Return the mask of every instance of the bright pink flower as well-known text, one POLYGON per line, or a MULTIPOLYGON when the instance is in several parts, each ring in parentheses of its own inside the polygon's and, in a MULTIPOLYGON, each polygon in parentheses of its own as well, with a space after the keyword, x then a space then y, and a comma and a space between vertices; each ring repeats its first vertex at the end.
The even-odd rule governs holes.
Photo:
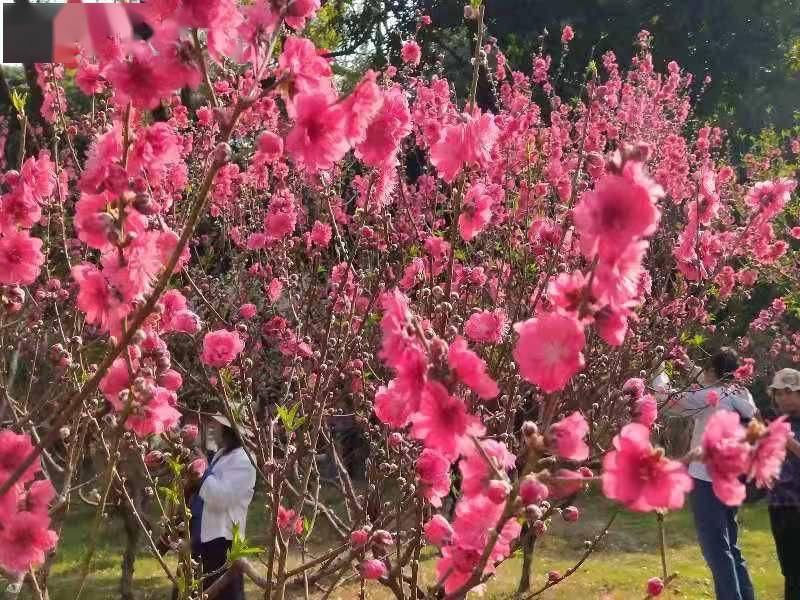
POLYGON ((179 137, 167 123, 160 122, 138 130, 128 158, 128 173, 134 173, 136 169, 145 168, 150 172, 157 172, 167 166, 178 162, 181 157, 181 147, 179 137))
POLYGON ((709 418, 702 440, 703 460, 712 479, 712 487, 717 497, 726 504, 733 506, 741 504, 745 496, 745 485, 739 481, 739 477, 750 469, 750 448, 745 439, 745 431, 740 422, 738 413, 720 409, 709 418))
POLYGON ((459 379, 469 387, 479 396, 483 399, 495 398, 499 392, 498 384, 486 373, 486 363, 472 351, 468 349, 466 340, 459 336, 449 345, 448 358, 448 363, 459 379))
POLYGON ((422 393, 419 410, 411 416, 412 425, 411 435, 422 442, 428 448, 436 449, 450 460, 455 460, 460 453, 467 451, 472 443, 471 437, 483 435, 485 430, 478 417, 468 413, 462 400, 449 394, 443 384, 433 381, 427 383, 422 393))
POLYGON ((422 451, 416 463, 416 472, 423 496, 433 506, 438 508, 442 504, 441 500, 449 494, 451 485, 450 476, 450 461, 437 451, 427 448, 422 451))
POLYGON ((366 139, 367 129, 382 107, 384 100, 384 95, 377 83, 377 73, 372 70, 368 70, 361 81, 343 102, 346 115, 346 122, 345 129, 348 140, 351 145, 357 145, 366 139))
POLYGON ((474 444, 464 452, 464 456, 458 465, 462 475, 462 491, 465 496, 473 496, 487 493, 488 486, 495 477, 495 471, 504 472, 514 467, 516 458, 503 443, 488 439, 479 442, 483 452, 479 451, 474 444), (487 462, 487 458, 493 463, 491 467, 487 462))
POLYGON ((594 189, 584 193, 574 211, 574 218, 580 237, 582 251, 587 258, 593 258, 598 252, 602 259, 615 259, 631 243, 639 238, 653 234, 660 218, 660 212, 654 202, 663 195, 663 190, 649 178, 640 162, 627 161, 620 175, 609 173, 597 182, 594 189))
POLYGON ((309 239, 313 244, 322 248, 326 248, 329 244, 332 236, 332 230, 331 225, 319 221, 315 221, 311 231, 309 239))
POLYGON ((277 278, 273 278, 267 286, 266 291, 267 298, 273 303, 277 301, 280 297, 282 293, 283 289, 283 282, 277 278))
POLYGON ((583 368, 584 360, 582 352, 585 342, 585 338, 582 326, 572 318, 554 313, 547 313, 514 325, 519 337, 513 352, 514 359, 523 378, 539 386, 547 393, 563 389, 574 374, 583 368))
POLYGON ((89 95, 100 93, 105 89, 104 80, 100 73, 100 68, 97 64, 86 61, 82 61, 79 65, 75 77, 75 82, 84 94, 89 95))
MULTIPOLYGON (((124 408, 119 396, 120 392, 130 387, 132 383, 127 368, 127 364, 124 358, 115 358, 106 374, 101 380, 99 385, 99 389, 116 410, 120 411, 124 408)), ((133 361, 132 366, 136 367, 136 363, 133 361)))
POLYGON ((202 476, 208 467, 207 459, 202 458, 198 458, 189 463, 189 471, 198 478, 202 476))
POLYGON ((752 458, 752 462, 748 474, 748 480, 755 480, 757 486, 770 488, 778 475, 786 456, 787 442, 793 436, 791 426, 786 416, 781 416, 770 423, 765 431, 757 442, 752 458))
POLYGON ((446 127, 439 141, 433 144, 430 149, 430 159, 442 179, 450 184, 465 164, 486 165, 491 157, 491 153, 500 131, 491 114, 483 114, 476 117, 464 116, 467 121, 446 127))
POLYGON ((570 42, 574 37, 574 31, 570 25, 566 25, 562 30, 561 39, 562 44, 566 44, 570 42))
POLYGON ((583 461, 587 459, 589 454, 589 448, 584 439, 589 430, 588 424, 583 416, 580 412, 576 411, 567 417, 555 423, 550 427, 549 434, 559 456, 570 460, 583 461))
POLYGON ((344 112, 340 106, 334 104, 330 94, 320 93, 299 94, 295 99, 295 125, 286 138, 286 150, 292 158, 312 171, 328 169, 348 151, 348 145, 344 129, 344 112))
POLYGON ((600 303, 609 305, 613 308, 630 306, 638 300, 639 285, 643 272, 642 261, 650 244, 644 240, 638 240, 629 244, 612 258, 600 261, 597 266, 593 288, 593 293, 598 299, 600 303))
POLYGON ((203 341, 203 352, 201 356, 201 361, 207 365, 220 368, 230 365, 237 356, 241 353, 244 348, 244 343, 237 333, 223 329, 205 334, 203 341))
POLYGON ((440 547, 447 545, 451 541, 453 534, 453 529, 449 522, 441 515, 435 514, 424 526, 424 531, 427 541, 433 545, 440 547))
POLYGON ((396 164, 396 155, 402 141, 411 131, 411 118, 405 93, 399 86, 387 91, 383 94, 383 102, 380 109, 367 128, 365 134, 365 138, 356 147, 356 156, 368 165, 377 168, 396 164))
POLYGON ((401 49, 401 58, 404 63, 415 66, 419 64, 421 59, 421 49, 415 40, 408 40, 403 43, 401 49))
POLYGON ((720 397, 719 392, 713 389, 712 389, 707 392, 706 396, 707 404, 712 407, 716 407, 719 403, 720 397))
POLYGON ((199 332, 202 327, 200 319, 194 312, 187 310, 181 310, 176 313, 173 318, 171 324, 171 331, 185 333, 192 335, 199 332))
POLYGON ((163 387, 155 386, 152 391, 152 397, 143 405, 136 408, 125 423, 126 428, 142 438, 152 435, 157 435, 176 427, 180 420, 181 414, 175 407, 177 400, 175 393, 163 387))
MULTIPOLYGON (((5 480, 13 473, 20 464, 34 449, 29 436, 25 434, 17 434, 10 430, 2 430, 0 433, 0 480, 5 480)), ((33 479, 40 470, 39 461, 34 461, 24 472, 20 479, 20 483, 25 483, 33 479)))
POLYGON ((633 411, 633 421, 650 428, 656 420, 658 411, 656 399, 650 394, 645 394, 635 400, 633 411))
POLYGON ((45 553, 55 547, 58 537, 54 531, 48 529, 49 525, 49 518, 48 513, 23 511, 16 513, 13 517, 3 524, 3 528, 0 532, 0 565, 6 570, 13 573, 24 573, 34 566, 44 563, 45 553))
POLYGON ((377 580, 384 576, 387 572, 387 567, 383 561, 376 559, 368 559, 361 562, 358 567, 359 572, 362 578, 370 580, 377 580))
POLYGON ((320 0, 290 0, 287 5, 286 14, 286 21, 289 26, 295 29, 301 29, 305 24, 305 20, 313 18, 314 14, 319 10, 321 4, 320 0))
POLYGON ((160 65, 160 61, 144 41, 130 45, 130 57, 126 59, 113 61, 105 72, 105 77, 113 86, 115 97, 121 105, 129 101, 137 108, 146 109, 152 109, 157 106, 162 98, 172 91, 171 82, 166 80, 165 74, 160 65))
POLYGON ((0 197, 0 233, 7 234, 15 232, 19 226, 27 230, 40 221, 42 214, 40 205, 34 196, 27 191, 23 185, 17 185, 15 188, 0 197))
POLYGON ((476 183, 471 186, 464 199, 458 221, 459 232, 465 241, 470 241, 482 231, 490 223, 492 216, 492 198, 488 193, 485 185, 480 183, 476 183))
POLYGON ((45 258, 41 251, 43 243, 41 239, 30 236, 27 232, 19 231, 7 234, 0 239, 0 283, 11 285, 28 285, 33 283, 37 278, 45 258))
POLYGON ((129 305, 123 301, 120 292, 114 288, 106 278, 103 273, 88 263, 83 263, 72 268, 72 274, 79 286, 79 290, 76 302, 77 307, 86 314, 86 321, 91 324, 97 324, 104 332, 119 328, 121 321, 131 310, 129 305))
POLYGON ((350 542, 352 547, 356 548, 360 548, 364 546, 367 542, 369 538, 370 533, 366 528, 362 528, 352 532, 350 535, 350 542))
POLYGON ((56 492, 50 480, 45 479, 43 480, 37 480, 31 483, 26 495, 21 509, 36 513, 47 514, 49 507, 56 495, 56 492))
POLYGON ((607 497, 621 502, 629 509, 643 512, 680 509, 683 505, 685 494, 692 489, 692 480, 683 464, 666 458, 661 450, 655 449, 651 446, 649 429, 637 423, 632 423, 625 426, 613 440, 614 450, 607 453, 603 460, 604 471, 602 476, 603 492, 607 497))
MULTIPOLYGON (((283 43, 282 53, 279 59, 279 73, 290 78, 291 95, 316 94, 321 94, 327 97, 333 92, 331 79, 332 71, 329 63, 318 55, 313 43, 307 39, 294 36, 289 36, 283 43)), ((294 108, 296 109, 296 97, 294 108)))
POLYGON ((197 425, 193 424, 187 424, 182 426, 180 431, 182 439, 186 442, 190 444, 196 440, 199 434, 199 429, 197 425))
POLYGON ((298 535, 302 533, 303 529, 303 523, 295 511, 291 509, 286 509, 283 505, 278 506, 277 522, 279 529, 287 533, 295 532, 298 535))
POLYGON ((800 226, 795 226, 790 229, 790 235, 795 239, 800 239, 800 226))
POLYGON ((464 329, 465 333, 470 340, 474 342, 480 342, 492 344, 496 344, 501 342, 508 331, 509 327, 505 311, 501 309, 497 309, 493 311, 484 310, 471 315, 465 324, 464 329))
POLYGON ((239 311, 239 315, 244 319, 250 319, 257 314, 257 307, 251 303, 247 303, 240 306, 239 311))
POLYGON ((265 131, 259 135, 256 141, 256 145, 257 151, 261 157, 268 162, 273 162, 279 159, 283 152, 283 139, 271 131, 265 131))

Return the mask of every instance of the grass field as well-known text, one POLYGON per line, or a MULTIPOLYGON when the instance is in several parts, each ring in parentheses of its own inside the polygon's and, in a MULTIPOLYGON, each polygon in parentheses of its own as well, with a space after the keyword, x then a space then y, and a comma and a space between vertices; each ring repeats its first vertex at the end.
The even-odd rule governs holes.
MULTIPOLYGON (((539 597, 546 600, 565 599, 602 600, 643 598, 646 579, 661 573, 655 516, 621 513, 608 536, 579 572, 539 597)), ((571 525, 554 521, 550 533, 537 544, 533 587, 538 588, 544 583, 547 571, 553 569, 563 572, 576 562, 582 551, 584 540, 595 537, 614 508, 602 499, 591 498, 586 501, 581 520, 571 525)), ((690 514, 684 511, 667 515, 668 567, 680 575, 662 598, 692 600, 714 597, 709 574, 696 543, 690 514)), ((744 507, 740 512, 741 544, 749 564, 759 600, 780 600, 783 582, 778 566, 764 503, 744 507)), ((79 567, 91 518, 88 512, 82 510, 71 519, 59 546, 58 557, 50 582, 51 600, 74 600, 79 576, 79 567)), ((112 521, 102 535, 92 572, 83 595, 84 600, 118 599, 118 582, 123 534, 117 520, 112 521)), ((169 589, 155 559, 142 552, 135 571, 137 597, 141 600, 169 599, 169 589)), ((491 600, 511 598, 516 587, 520 559, 514 557, 499 569, 497 578, 488 585, 484 598, 491 600)), ((260 543, 258 532, 263 530, 259 512, 253 508, 248 526, 252 544, 260 543)), ((370 582, 367 587, 367 598, 384 600, 391 597, 379 585, 370 582)), ((345 587, 330 596, 342 600, 358 598, 357 587, 345 587)), ((427 583, 431 583, 435 556, 430 552, 424 568, 427 583)), ((249 598, 262 598, 263 594, 252 589, 249 598)))

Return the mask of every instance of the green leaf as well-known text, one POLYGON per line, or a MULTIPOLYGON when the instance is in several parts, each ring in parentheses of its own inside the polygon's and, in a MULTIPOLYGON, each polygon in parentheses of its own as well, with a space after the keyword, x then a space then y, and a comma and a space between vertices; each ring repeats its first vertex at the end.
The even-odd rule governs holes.
POLYGON ((230 548, 227 553, 227 558, 228 562, 232 563, 240 558, 260 554, 264 552, 263 548, 257 547, 249 547, 245 538, 241 536, 239 525, 238 523, 233 523, 233 539, 230 548))
POLYGON ((163 496, 173 503, 178 503, 178 495, 176 491, 168 487, 164 486, 159 486, 159 490, 163 495, 163 496))
POLYGON ((282 406, 278 406, 277 409, 278 416, 287 432, 292 432, 299 428, 305 422, 306 418, 305 416, 299 417, 297 415, 300 405, 300 400, 288 410, 282 406))
POLYGON ((11 101, 14 108, 19 115, 25 115, 25 105, 27 101, 27 92, 21 93, 16 90, 11 90, 11 101))

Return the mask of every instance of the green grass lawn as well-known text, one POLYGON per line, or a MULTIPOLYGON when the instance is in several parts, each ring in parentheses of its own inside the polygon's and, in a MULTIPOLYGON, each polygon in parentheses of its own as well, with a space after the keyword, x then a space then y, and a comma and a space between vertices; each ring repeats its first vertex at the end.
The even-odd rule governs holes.
MULTIPOLYGON (((642 515, 622 512, 618 517, 610 533, 580 571, 540 597, 546 600, 579 598, 583 600, 642 599, 646 580, 661 573, 655 515, 642 515)), ((547 571, 554 569, 563 572, 575 563, 582 552, 584 540, 592 538, 601 530, 614 506, 599 498, 586 498, 582 517, 577 523, 568 524, 554 520, 549 534, 537 543, 533 588, 539 588, 545 581, 547 571)), ((680 574, 662 598, 694 600, 714 597, 710 576, 696 543, 690 513, 683 511, 666 516, 669 569, 680 574)), ((740 511, 741 545, 749 564, 759 600, 779 600, 782 596, 783 583, 773 545, 765 503, 745 507, 740 511)), ((69 522, 58 549, 58 560, 50 580, 51 600, 74 600, 78 583, 80 566, 91 517, 88 511, 80 509, 69 522)), ((92 571, 83 594, 85 600, 104 600, 118 597, 118 581, 123 533, 117 520, 112 519, 102 534, 92 571)), ((169 598, 169 590, 157 561, 143 551, 136 565, 136 591, 140 600, 169 598)), ((499 568, 497 577, 487 586, 485 598, 492 600, 511 598, 517 582, 520 558, 513 558, 499 568)), ((254 503, 248 528, 252 544, 258 544, 263 521, 254 503)), ((367 598, 382 599, 391 597, 378 584, 370 583, 367 589, 367 598)), ((345 600, 357 598, 357 587, 345 587, 330 597, 345 600)), ((432 583, 435 557, 431 551, 423 569, 426 583, 432 583)), ((262 598, 262 594, 253 589, 250 598, 262 598)))

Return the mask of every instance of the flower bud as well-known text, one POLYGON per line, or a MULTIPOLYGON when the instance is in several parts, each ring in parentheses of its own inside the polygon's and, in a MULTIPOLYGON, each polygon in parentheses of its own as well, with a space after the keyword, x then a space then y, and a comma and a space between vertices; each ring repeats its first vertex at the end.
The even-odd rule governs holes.
POLYGON ((580 512, 578 508, 574 506, 568 506, 562 510, 562 518, 567 522, 574 522, 578 520, 580 516, 580 512))
POLYGON ((391 533, 385 530, 377 530, 374 534, 373 539, 374 543, 379 545, 388 546, 393 543, 393 537, 391 533))
POLYGON ((649 579, 647 583, 647 593, 651 596, 656 596, 660 595, 664 588, 664 584, 660 577, 654 577, 649 579))
POLYGON ((519 493, 524 504, 537 504, 546 499, 549 495, 549 488, 534 476, 530 475, 524 478, 520 484, 519 493))
POLYGON ((226 164, 230 161, 231 157, 231 150, 230 145, 224 142, 220 142, 215 148, 212 154, 212 160, 215 165, 220 166, 226 164))
POLYGON ((511 490, 511 486, 508 482, 500 480, 492 480, 488 486, 487 495, 490 500, 496 504, 500 504, 504 502, 511 490))
POLYGON ((352 532, 350 536, 350 543, 353 548, 358 548, 362 547, 366 544, 369 537, 369 530, 366 528, 362 528, 352 532))
POLYGON ((387 569, 384 563, 377 559, 369 559, 364 561, 359 565, 358 570, 361 576, 365 579, 369 579, 376 580, 386 575, 387 569))

